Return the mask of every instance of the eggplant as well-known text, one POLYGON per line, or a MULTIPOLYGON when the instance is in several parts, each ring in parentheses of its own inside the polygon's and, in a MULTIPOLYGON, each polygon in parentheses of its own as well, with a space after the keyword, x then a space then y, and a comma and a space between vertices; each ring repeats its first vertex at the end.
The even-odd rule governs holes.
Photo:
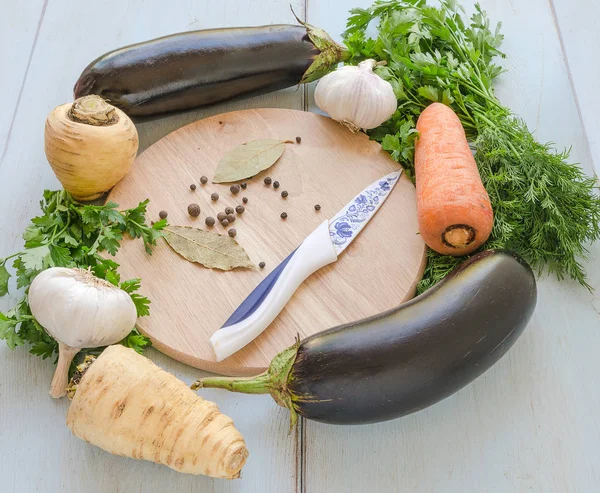
POLYGON ((535 277, 527 263, 516 254, 500 250, 489 250, 475 255, 455 269, 442 281, 419 296, 387 312, 312 335, 277 355, 265 373, 251 378, 212 377, 198 380, 191 388, 220 388, 243 393, 270 393, 277 403, 290 410, 293 425, 299 415, 312 420, 334 424, 364 424, 394 419, 430 406, 459 390, 487 370, 504 355, 521 334, 534 312, 537 296, 535 277))
POLYGON ((180 33, 124 47, 102 55, 87 66, 75 84, 74 93, 75 99, 92 94, 99 95, 131 116, 148 116, 186 110, 232 99, 266 93, 318 79, 332 69, 347 56, 347 51, 321 29, 302 23, 302 25, 274 25, 254 27, 215 29, 180 33))

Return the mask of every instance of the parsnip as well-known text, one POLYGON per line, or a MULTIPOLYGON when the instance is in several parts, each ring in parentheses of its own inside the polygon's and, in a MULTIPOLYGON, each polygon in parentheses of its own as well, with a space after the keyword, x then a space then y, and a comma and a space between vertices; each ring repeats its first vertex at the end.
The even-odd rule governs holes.
POLYGON ((45 128, 45 150, 46 156, 54 172, 66 191, 79 201, 89 201, 97 198, 110 189, 130 171, 138 150, 139 140, 135 125, 127 115, 98 96, 93 95, 80 98, 74 102, 61 105, 54 109, 47 118, 45 128))
POLYGON ((165 465, 179 472, 231 479, 238 477, 248 455, 244 440, 230 418, 220 413, 216 405, 199 397, 182 382, 133 350, 119 345, 108 347, 86 371, 79 381, 70 407, 67 414, 67 425, 75 435, 113 454, 148 460, 165 465))

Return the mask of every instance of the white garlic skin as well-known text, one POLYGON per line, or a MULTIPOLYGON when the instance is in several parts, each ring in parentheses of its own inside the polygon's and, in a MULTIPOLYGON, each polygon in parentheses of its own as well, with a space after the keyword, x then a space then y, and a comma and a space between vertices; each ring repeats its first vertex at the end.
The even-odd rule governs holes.
POLYGON ((55 267, 43 271, 35 278, 29 289, 28 298, 32 314, 35 318, 56 340, 74 348, 91 348, 109 345, 119 342, 134 328, 137 318, 136 308, 128 293, 84 270, 55 267))
POLYGON ((344 66, 325 76, 320 80, 316 88, 314 96, 316 105, 333 119, 345 124, 354 131, 361 129, 371 129, 377 127, 389 119, 397 109, 397 101, 392 85, 373 72, 373 68, 376 64, 375 60, 369 59, 362 62, 357 66, 344 66))

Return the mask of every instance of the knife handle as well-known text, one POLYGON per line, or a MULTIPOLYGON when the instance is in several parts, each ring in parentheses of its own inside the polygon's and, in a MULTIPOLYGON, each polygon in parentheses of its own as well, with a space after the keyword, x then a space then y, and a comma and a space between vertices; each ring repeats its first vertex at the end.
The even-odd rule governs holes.
POLYGON ((303 281, 320 268, 337 260, 337 254, 330 239, 329 230, 329 221, 327 220, 321 224, 304 240, 302 244, 275 268, 248 296, 219 330, 213 334, 209 340, 215 354, 217 361, 221 361, 238 351, 257 337, 268 327, 281 311, 303 281))

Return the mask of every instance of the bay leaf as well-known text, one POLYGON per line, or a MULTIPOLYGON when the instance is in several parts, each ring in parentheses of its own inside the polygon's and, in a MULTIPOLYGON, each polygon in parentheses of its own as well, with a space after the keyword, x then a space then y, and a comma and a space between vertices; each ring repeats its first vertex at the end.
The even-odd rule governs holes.
POLYGON ((253 176, 275 164, 284 152, 286 143, 292 143, 292 141, 286 141, 271 139, 261 139, 247 142, 232 149, 223 156, 218 165, 213 179, 213 183, 225 183, 238 181, 253 176))
POLYGON ((242 267, 255 268, 244 249, 231 237, 213 232, 185 226, 169 226, 162 231, 166 241, 173 250, 188 261, 198 263, 208 268, 224 270, 230 270, 242 267))

